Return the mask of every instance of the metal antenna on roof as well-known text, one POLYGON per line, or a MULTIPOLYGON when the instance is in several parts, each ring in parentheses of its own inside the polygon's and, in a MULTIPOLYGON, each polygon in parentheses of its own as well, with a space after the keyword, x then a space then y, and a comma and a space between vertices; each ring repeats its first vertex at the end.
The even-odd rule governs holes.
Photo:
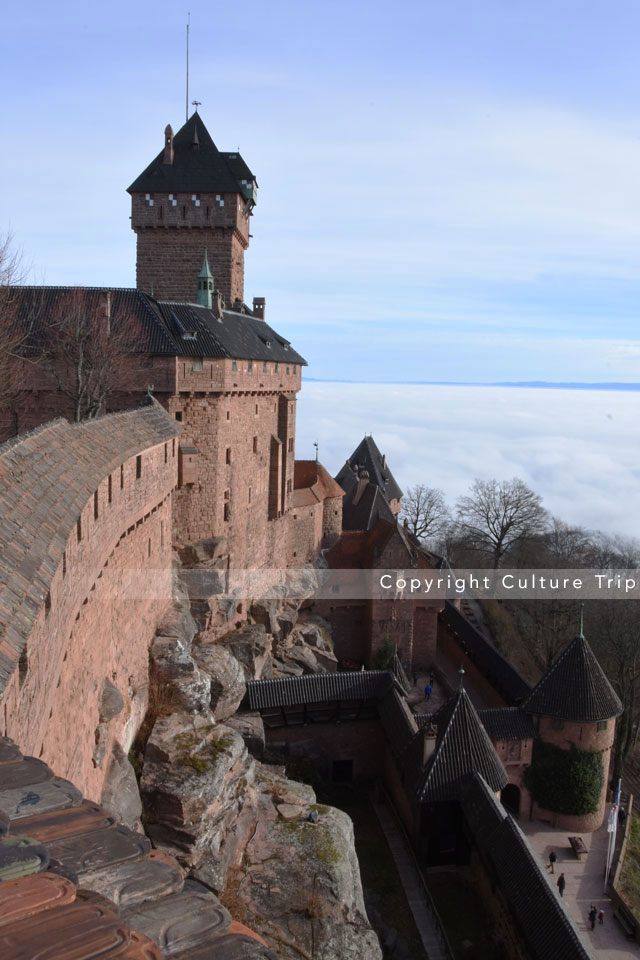
POLYGON ((461 666, 458 672, 460 679, 460 683, 459 688, 461 692, 464 688, 464 679, 465 671, 463 667, 461 666))
POLYGON ((193 106, 194 104, 196 115, 198 111, 197 109, 199 105, 203 102, 195 100, 191 102, 193 106))
POLYGON ((189 96, 189 43, 190 21, 190 12, 188 12, 188 18, 186 28, 186 99, 185 103, 186 109, 186 121, 188 121, 189 115, 188 116, 189 96))
POLYGON ((579 638, 584 640, 583 625, 584 605, 584 601, 580 605, 580 623, 579 638))
POLYGON ((315 460, 317 464, 319 461, 319 445, 318 441, 314 441, 313 445, 314 445, 316 453, 315 460))

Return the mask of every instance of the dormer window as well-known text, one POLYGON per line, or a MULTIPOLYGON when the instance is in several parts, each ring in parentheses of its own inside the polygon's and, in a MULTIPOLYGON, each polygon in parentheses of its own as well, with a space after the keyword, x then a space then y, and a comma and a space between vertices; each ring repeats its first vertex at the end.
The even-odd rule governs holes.
POLYGON ((149 207, 155 206, 154 205, 154 197, 152 193, 146 193, 145 196, 145 205, 149 207))
POLYGON ((215 198, 215 202, 216 206, 220 207, 224 207, 225 203, 223 195, 217 194, 215 198))
POLYGON ((169 206, 174 207, 176 207, 178 202, 176 194, 170 193, 168 198, 169 206))
POLYGON ((200 207, 201 203, 200 196, 199 194, 192 194, 192 206, 196 207, 200 207))
POLYGON ((267 348, 271 348, 271 341, 269 340, 267 340, 266 343, 267 348))

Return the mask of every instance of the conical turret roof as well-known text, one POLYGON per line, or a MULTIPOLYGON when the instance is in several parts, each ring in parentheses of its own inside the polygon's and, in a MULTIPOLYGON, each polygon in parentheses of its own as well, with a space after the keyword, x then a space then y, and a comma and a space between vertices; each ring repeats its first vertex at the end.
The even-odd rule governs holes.
POLYGON ((527 713, 576 722, 599 722, 619 716, 623 709, 621 702, 608 680, 584 636, 580 634, 569 645, 535 687, 522 706, 527 713))
POLYGON ((459 800, 462 781, 474 773, 479 773, 494 791, 501 790, 508 781, 506 772, 466 691, 462 687, 439 712, 436 747, 428 762, 423 780, 418 792, 418 799, 422 802, 459 800))

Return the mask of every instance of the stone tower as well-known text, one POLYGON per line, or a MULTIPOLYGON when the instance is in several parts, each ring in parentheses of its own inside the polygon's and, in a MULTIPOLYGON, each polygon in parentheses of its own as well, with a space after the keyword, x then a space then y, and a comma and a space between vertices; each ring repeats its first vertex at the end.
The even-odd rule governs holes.
POLYGON ((604 780, 597 810, 591 814, 575 815, 544 810, 535 805, 534 816, 543 819, 550 819, 554 825, 563 829, 588 832, 598 829, 603 822, 610 760, 615 734, 616 719, 622 712, 622 705, 581 631, 542 678, 522 705, 523 710, 532 716, 541 740, 566 751, 574 747, 582 751, 595 751, 601 754, 604 780))
POLYGON ((257 193, 255 178, 238 152, 221 152, 216 147, 199 115, 195 112, 174 136, 171 126, 166 126, 164 148, 128 189, 132 199, 131 226, 137 236, 136 286, 160 300, 195 302, 197 293, 196 278, 207 252, 216 285, 228 306, 244 299, 244 253, 249 244, 249 224, 257 193))

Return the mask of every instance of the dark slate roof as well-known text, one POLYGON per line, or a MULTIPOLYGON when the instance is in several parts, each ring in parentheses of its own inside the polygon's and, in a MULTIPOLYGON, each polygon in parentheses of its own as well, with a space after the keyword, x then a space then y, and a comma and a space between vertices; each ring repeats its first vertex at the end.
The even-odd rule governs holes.
POLYGON ((336 479, 346 491, 343 479, 353 472, 353 467, 358 466, 359 470, 368 470, 370 481, 380 488, 388 500, 402 498, 402 492, 387 465, 383 467, 383 457, 371 436, 365 436, 338 474, 336 479))
POLYGON ((12 292, 15 298, 17 320, 23 327, 30 326, 30 346, 36 350, 46 345, 50 333, 50 323, 63 314, 68 305, 77 297, 98 317, 103 317, 107 290, 111 297, 111 325, 115 332, 124 326, 124 345, 130 352, 157 355, 247 359, 305 365, 306 361, 291 346, 290 342, 263 321, 250 314, 224 310, 220 319, 213 310, 196 304, 159 301, 136 289, 126 289, 67 287, 15 287, 12 292))
POLYGON ((536 730, 530 717, 519 707, 483 709, 477 712, 487 732, 492 740, 500 741, 533 739, 536 735, 536 730))
MULTIPOLYGON (((443 609, 439 614, 440 621, 444 623, 463 650, 500 695, 511 705, 521 702, 531 691, 531 685, 490 642, 487 638, 470 623, 451 601, 446 601, 443 609)), ((446 569, 450 569, 447 564, 446 569)))
POLYGON ((176 436, 181 428, 155 400, 140 409, 106 416, 74 425, 62 419, 53 421, 28 434, 9 440, 0 447, 0 695, 18 661, 31 629, 49 591, 53 577, 61 562, 67 540, 82 509, 106 476, 135 454, 176 436))
POLYGON ((619 716, 623 707, 586 640, 581 634, 573 640, 539 682, 523 703, 523 709, 532 714, 578 722, 595 722, 610 719, 619 716))
POLYGON ((378 706, 378 711, 386 737, 395 756, 400 759, 419 733, 417 725, 405 701, 396 689, 391 688, 380 700, 378 706))
POLYGON ((376 700, 390 690, 395 680, 389 671, 354 671, 252 681, 247 682, 247 691, 251 710, 288 706, 301 706, 313 703, 353 700, 376 700))
POLYGON ((344 491, 342 525, 342 530, 371 530, 380 519, 395 524, 396 519, 383 492, 375 483, 369 482, 356 503, 354 502, 358 489, 358 479, 352 471, 348 470, 344 475, 338 474, 338 481, 344 491))
POLYGON ((576 926, 555 890, 549 883, 537 858, 519 827, 496 798, 492 789, 481 776, 474 775, 464 783, 461 793, 461 806, 468 828, 484 862, 491 875, 496 877, 500 896, 505 901, 514 920, 527 955, 533 960, 593 960, 593 955, 582 940, 576 926))
POLYGON ((465 690, 461 689, 449 700, 440 716, 435 749, 427 764, 418 795, 421 802, 458 800, 463 779, 471 773, 479 772, 496 791, 502 789, 509 780, 477 713, 465 690))
POLYGON ((220 152, 215 145, 200 116, 195 112, 173 137, 174 157, 172 165, 163 163, 164 147, 156 157, 128 188, 128 193, 149 192, 218 192, 237 193, 242 192, 241 179, 256 180, 239 153, 220 152), (199 143, 196 148, 193 144, 195 134, 199 143))

